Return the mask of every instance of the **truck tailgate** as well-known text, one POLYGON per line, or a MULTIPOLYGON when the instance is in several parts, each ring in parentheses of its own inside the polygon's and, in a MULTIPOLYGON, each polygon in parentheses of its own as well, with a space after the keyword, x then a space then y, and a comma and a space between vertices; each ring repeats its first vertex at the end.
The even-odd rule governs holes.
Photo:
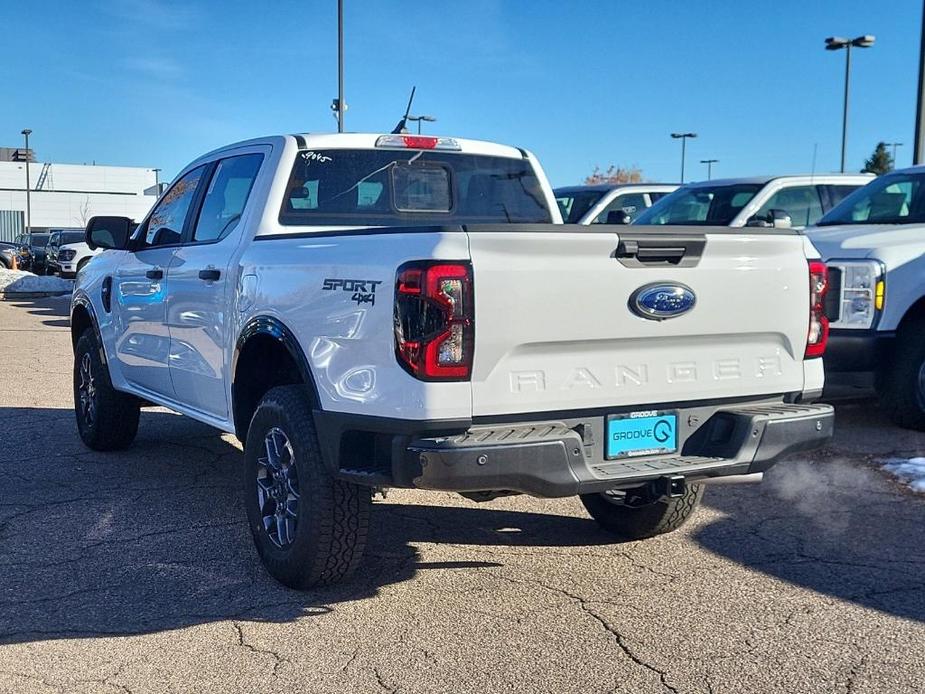
POLYGON ((767 228, 753 232, 705 227, 675 227, 670 230, 638 231, 632 227, 549 227, 467 228, 474 275, 476 328, 472 386, 474 416, 535 412, 553 412, 591 408, 646 408, 650 405, 801 391, 804 382, 803 359, 808 327, 809 299, 808 267, 801 236, 767 228), (631 297, 643 286, 662 283, 686 286, 697 298, 691 309, 669 319, 652 320, 631 309, 631 297), (680 263, 677 248, 684 249, 680 263))

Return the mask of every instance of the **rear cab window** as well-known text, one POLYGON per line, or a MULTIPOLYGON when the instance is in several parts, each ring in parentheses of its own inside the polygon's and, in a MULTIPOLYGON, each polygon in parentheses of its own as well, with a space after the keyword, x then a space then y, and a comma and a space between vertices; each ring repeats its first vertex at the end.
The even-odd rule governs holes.
POLYGON ((293 166, 279 218, 282 225, 343 226, 425 226, 449 224, 502 223, 550 223, 552 219, 539 182, 528 160, 442 151, 333 149, 300 151, 293 166))

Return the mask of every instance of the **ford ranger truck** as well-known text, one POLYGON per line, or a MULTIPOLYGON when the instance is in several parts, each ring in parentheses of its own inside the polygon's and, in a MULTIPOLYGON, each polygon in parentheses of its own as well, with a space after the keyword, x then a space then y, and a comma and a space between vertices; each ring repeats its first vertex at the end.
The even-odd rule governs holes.
POLYGON ((784 456, 819 446, 832 435, 833 408, 811 403, 823 389, 825 269, 807 240, 790 229, 650 228, 564 225, 541 166, 528 151, 498 144, 442 137, 364 134, 305 134, 246 141, 210 153, 187 165, 140 224, 118 217, 95 217, 85 232, 90 246, 106 249, 77 276, 71 313, 76 418, 81 439, 94 451, 126 448, 136 435, 141 405, 155 403, 236 435, 244 446, 243 500, 257 550, 270 573, 284 584, 302 589, 343 579, 359 564, 366 540, 373 491, 390 487, 454 491, 480 502, 511 493, 554 498, 577 495, 600 525, 621 538, 644 538, 675 529, 695 510, 707 481, 755 478, 784 456))
POLYGON ((825 359, 827 383, 841 387, 875 388, 883 411, 899 426, 925 432, 925 167, 915 167, 883 175, 848 197, 806 233, 827 262, 831 284, 826 303, 831 332, 830 347, 825 359))

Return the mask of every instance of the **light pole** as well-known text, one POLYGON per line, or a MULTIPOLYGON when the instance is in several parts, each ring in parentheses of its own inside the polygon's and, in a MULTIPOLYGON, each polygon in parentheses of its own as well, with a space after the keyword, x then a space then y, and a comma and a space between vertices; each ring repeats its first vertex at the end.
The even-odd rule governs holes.
POLYGON ((421 121, 430 122, 436 122, 437 119, 435 117, 428 115, 422 115, 420 116, 409 116, 407 120, 417 122, 417 134, 421 134, 421 121))
POLYGON ((700 163, 707 165, 708 173, 708 180, 711 180, 712 168, 712 164, 720 162, 718 159, 706 159, 704 160, 700 160, 700 163))
POLYGON ((686 141, 689 138, 696 138, 698 134, 691 132, 685 133, 671 133, 671 137, 674 139, 681 139, 682 144, 681 165, 681 183, 684 184, 685 174, 686 141))
POLYGON ((874 45, 875 39, 874 35, 864 35, 851 39, 836 37, 829 37, 825 39, 825 50, 835 51, 846 48, 845 79, 844 88, 843 121, 841 153, 841 173, 845 172, 849 91, 849 85, 852 47, 868 48, 874 45))
POLYGON ((905 145, 904 143, 898 142, 892 143, 885 143, 885 145, 892 148, 892 159, 894 170, 896 167, 896 161, 897 147, 905 145))
POLYGON ((25 139, 25 163, 26 185, 26 233, 31 235, 31 203, 30 194, 31 184, 29 168, 29 161, 30 157, 29 146, 29 136, 33 131, 27 128, 21 131, 25 139))

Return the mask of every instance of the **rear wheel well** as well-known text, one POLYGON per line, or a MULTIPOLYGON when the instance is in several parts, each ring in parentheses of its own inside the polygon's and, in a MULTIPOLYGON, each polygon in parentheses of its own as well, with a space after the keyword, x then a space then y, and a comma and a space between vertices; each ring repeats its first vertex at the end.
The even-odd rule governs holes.
POLYGON ((300 384, 309 386, 309 397, 315 407, 315 395, 304 375, 297 360, 287 346, 274 336, 267 334, 256 334, 248 339, 238 351, 232 387, 233 413, 236 437, 243 443, 252 417, 263 396, 271 389, 278 386, 300 384))

